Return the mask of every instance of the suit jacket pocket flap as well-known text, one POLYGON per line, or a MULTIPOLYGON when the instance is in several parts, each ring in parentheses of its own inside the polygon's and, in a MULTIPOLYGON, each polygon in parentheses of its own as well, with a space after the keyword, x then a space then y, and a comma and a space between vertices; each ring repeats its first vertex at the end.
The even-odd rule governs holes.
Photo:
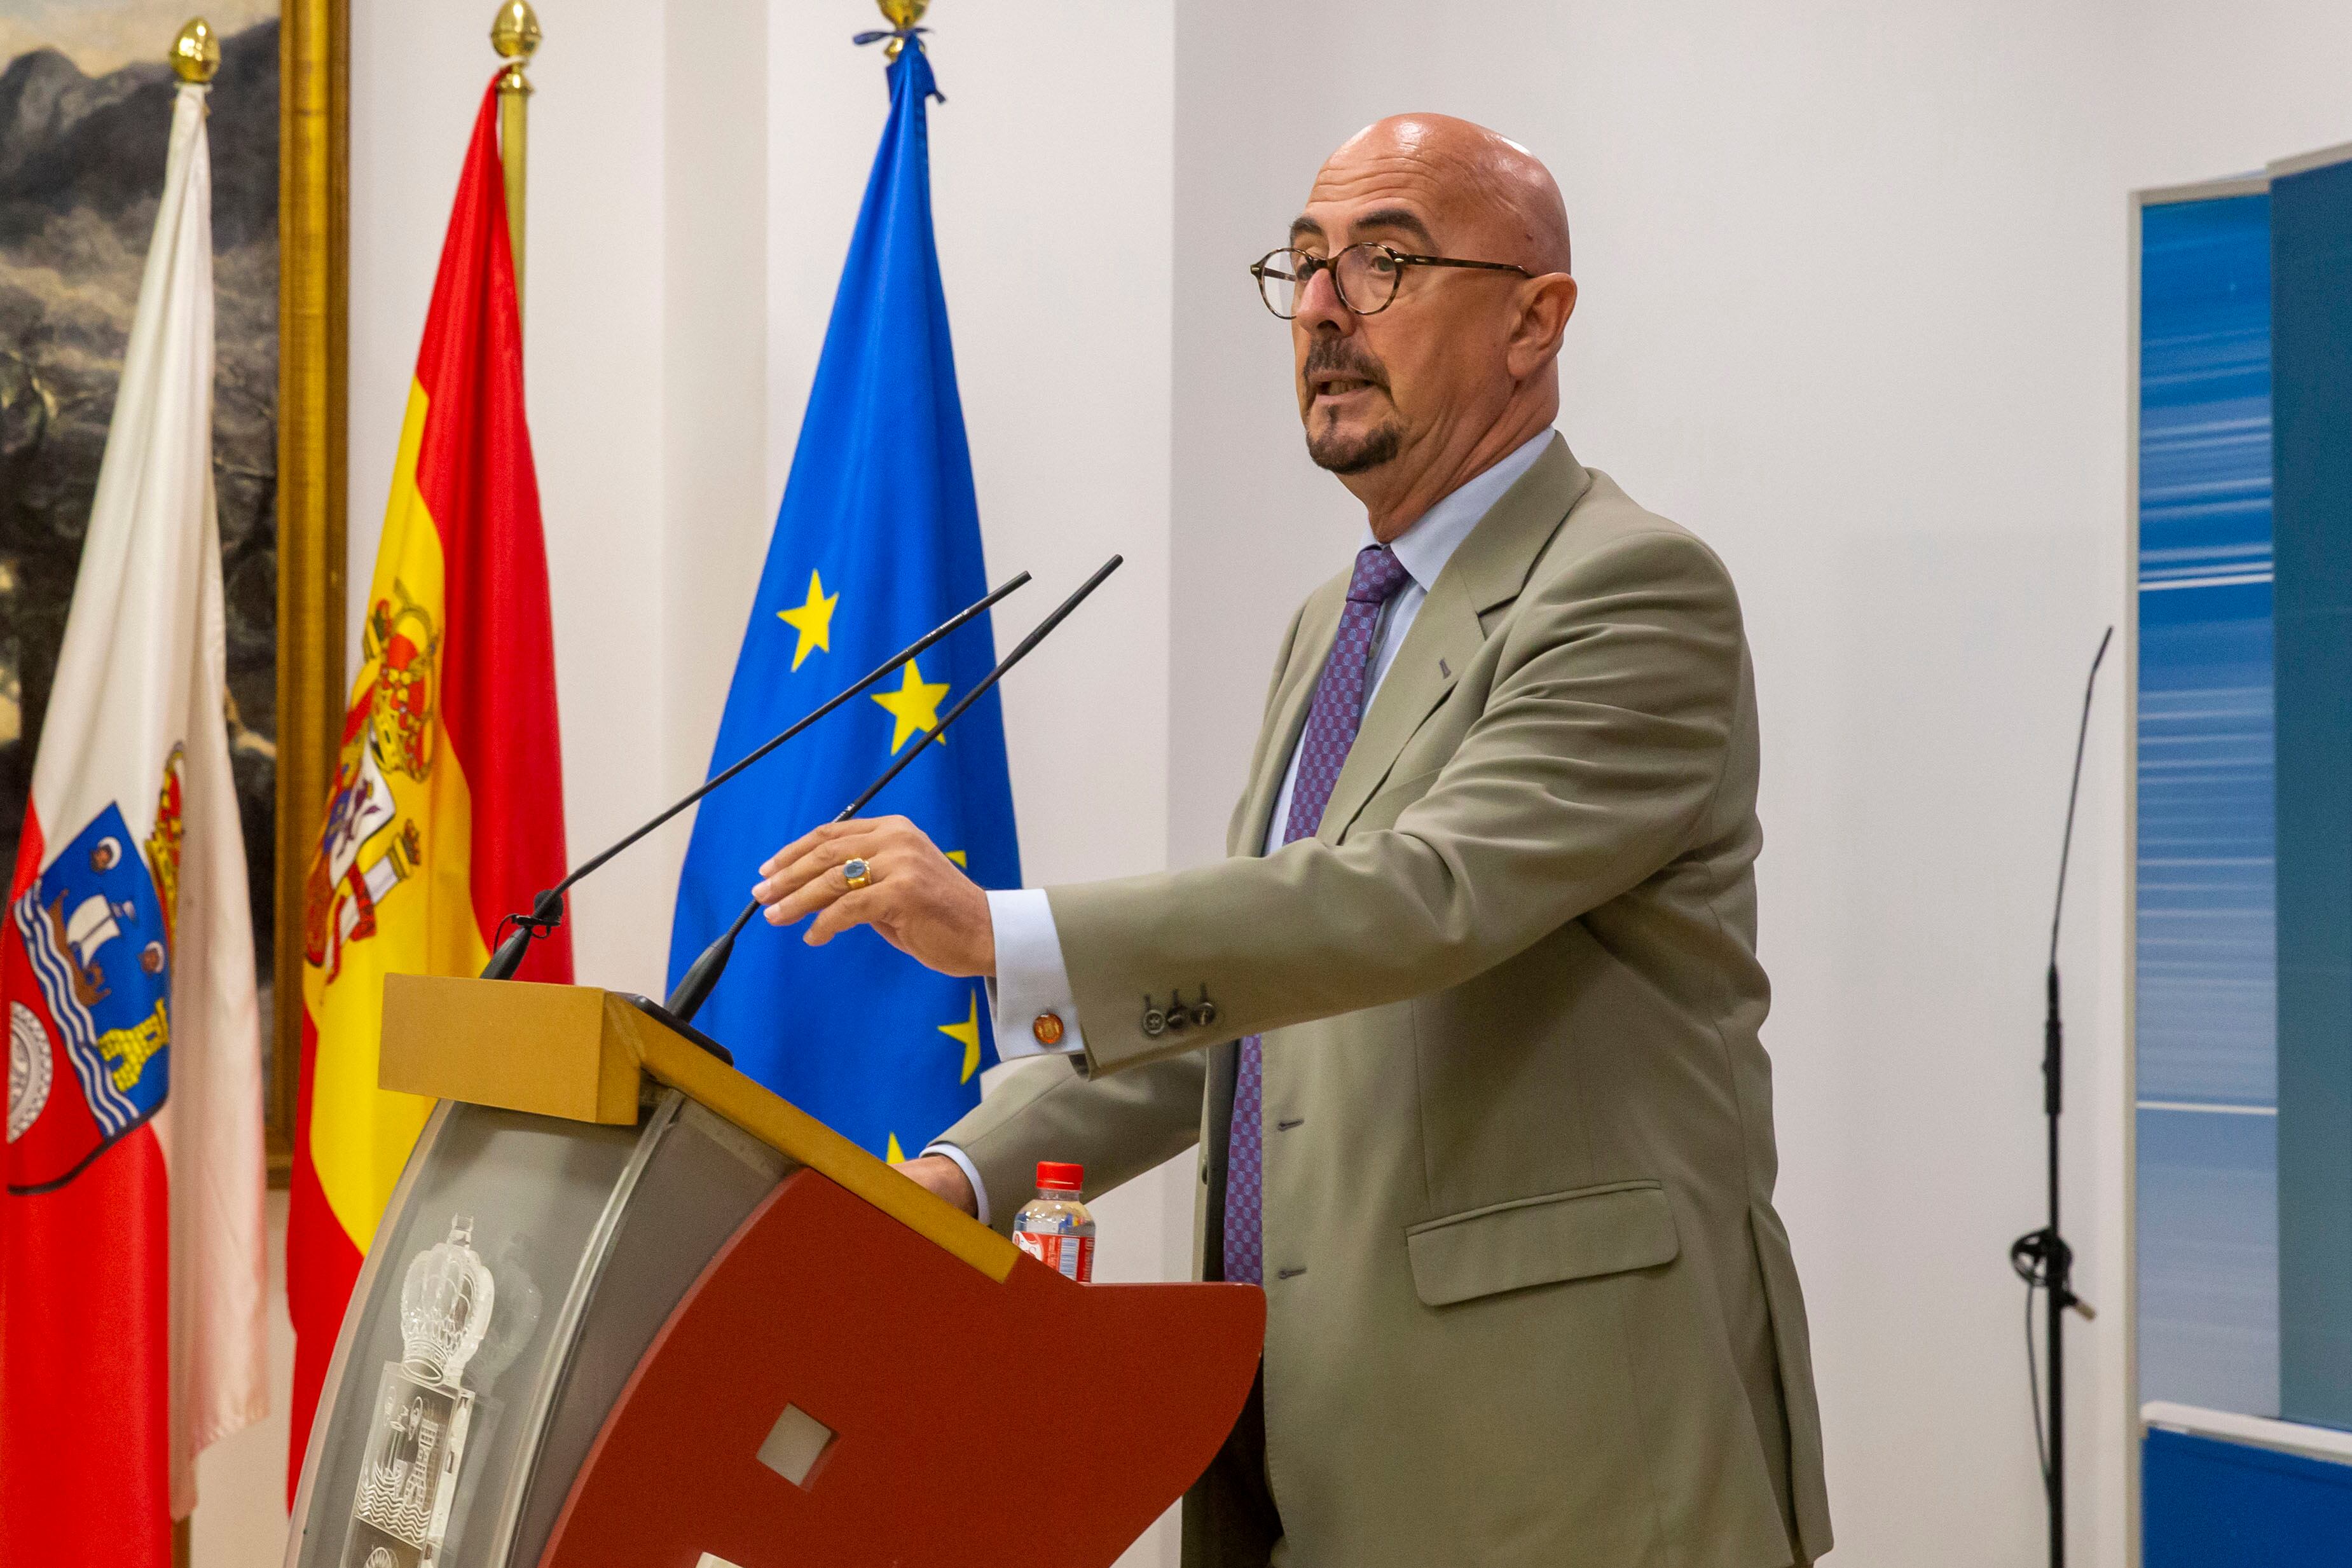
POLYGON ((1671 1203, 1659 1182, 1643 1181, 1613 1184, 1516 1200, 1426 1222, 1407 1229, 1408 1251, 1418 1297, 1425 1305, 1443 1306, 1499 1292, 1662 1265, 1677 1257, 1679 1243, 1671 1203))

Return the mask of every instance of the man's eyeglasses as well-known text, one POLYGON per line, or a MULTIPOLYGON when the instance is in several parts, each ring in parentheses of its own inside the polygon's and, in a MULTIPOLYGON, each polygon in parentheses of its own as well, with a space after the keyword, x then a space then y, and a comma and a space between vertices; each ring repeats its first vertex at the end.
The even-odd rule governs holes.
POLYGON ((1355 315, 1376 314, 1392 303, 1405 269, 1416 266, 1467 268, 1510 272, 1528 279, 1536 276, 1518 265, 1402 253, 1383 243, 1361 242, 1327 258, 1286 247, 1274 250, 1249 267, 1267 309, 1279 319, 1291 320, 1297 315, 1300 300, 1318 270, 1329 269, 1341 303, 1355 315))

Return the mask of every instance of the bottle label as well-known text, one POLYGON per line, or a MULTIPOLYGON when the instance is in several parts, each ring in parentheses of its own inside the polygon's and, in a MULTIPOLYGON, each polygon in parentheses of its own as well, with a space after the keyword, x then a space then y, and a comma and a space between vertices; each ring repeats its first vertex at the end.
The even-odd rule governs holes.
POLYGON ((1068 1279, 1083 1284, 1090 1281, 1092 1255, 1095 1240, 1093 1237, 1052 1235, 1024 1231, 1015 1233, 1013 1238, 1023 1250, 1068 1279))

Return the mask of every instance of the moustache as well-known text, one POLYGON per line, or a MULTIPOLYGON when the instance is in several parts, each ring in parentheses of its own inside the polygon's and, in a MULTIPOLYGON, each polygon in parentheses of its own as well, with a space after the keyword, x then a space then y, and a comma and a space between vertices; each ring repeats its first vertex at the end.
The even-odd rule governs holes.
POLYGON ((1319 337, 1312 343, 1301 374, 1310 378, 1320 372, 1368 382, 1383 389, 1388 385, 1383 366, 1349 340, 1334 337, 1319 337))

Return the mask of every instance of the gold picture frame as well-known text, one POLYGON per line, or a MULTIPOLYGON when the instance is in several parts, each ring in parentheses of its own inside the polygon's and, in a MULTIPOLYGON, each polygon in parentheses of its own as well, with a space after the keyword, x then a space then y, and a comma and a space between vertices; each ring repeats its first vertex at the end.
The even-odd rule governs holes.
POLYGON ((270 1183, 283 1186, 291 1164, 302 1044, 305 883, 331 779, 346 704, 345 676, 349 222, 349 0, 284 0, 280 20, 279 311, 278 461, 278 605, 275 986, 266 1111, 270 1183))

